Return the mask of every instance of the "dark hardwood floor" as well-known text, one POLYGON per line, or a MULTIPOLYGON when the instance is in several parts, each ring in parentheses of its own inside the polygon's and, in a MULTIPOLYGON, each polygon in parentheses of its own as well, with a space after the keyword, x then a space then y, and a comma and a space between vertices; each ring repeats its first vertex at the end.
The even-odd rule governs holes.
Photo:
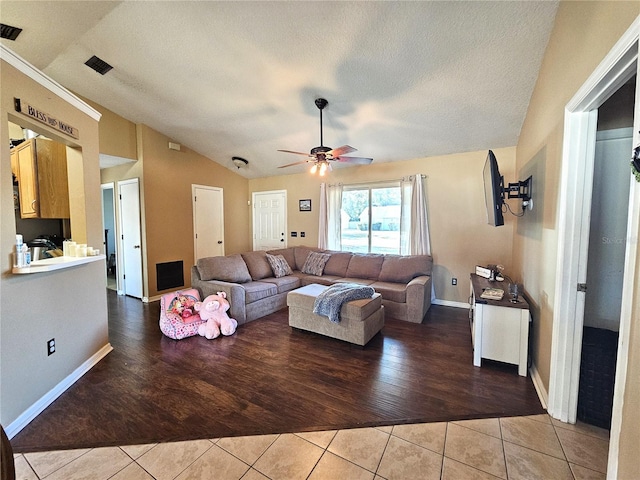
POLYGON ((163 336, 158 328, 159 302, 148 304, 108 291, 110 342, 115 349, 11 440, 15 453, 64 449, 162 442, 195 439, 454 420, 544 413, 530 378, 518 377, 516 366, 484 362, 482 368, 473 367, 471 340, 466 310, 433 305, 421 325, 387 318, 384 329, 364 348, 288 327, 287 308, 238 328, 234 336, 208 340, 198 336, 176 342, 163 336))

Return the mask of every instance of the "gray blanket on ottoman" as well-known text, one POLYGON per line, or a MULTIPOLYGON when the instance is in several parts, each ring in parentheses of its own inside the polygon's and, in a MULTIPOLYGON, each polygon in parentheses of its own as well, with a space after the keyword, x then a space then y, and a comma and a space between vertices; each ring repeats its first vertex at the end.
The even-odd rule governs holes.
POLYGON ((355 300, 370 298, 374 295, 375 291, 372 287, 351 283, 338 283, 330 286, 316 297, 314 304, 313 313, 328 317, 331 322, 338 323, 340 320, 340 311, 343 303, 355 300))

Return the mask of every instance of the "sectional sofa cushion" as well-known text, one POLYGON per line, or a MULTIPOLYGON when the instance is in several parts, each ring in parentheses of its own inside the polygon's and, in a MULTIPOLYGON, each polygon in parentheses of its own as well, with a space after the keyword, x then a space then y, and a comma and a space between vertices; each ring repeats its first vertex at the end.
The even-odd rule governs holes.
POLYGON ((251 251, 240 254, 246 263, 249 273, 254 281, 273 276, 273 272, 269 263, 266 257, 266 251, 251 251))
POLYGON ((276 295, 278 292, 278 287, 274 284, 265 282, 254 281, 243 284, 242 287, 245 291, 245 303, 248 304, 276 295))
POLYGON ((240 254, 233 254, 228 256, 223 256, 209 257, 198 259, 197 264, 198 273, 200 274, 201 280, 218 280, 236 283, 245 283, 251 281, 251 276, 245 262, 240 254))
POLYGON ((325 266, 331 255, 327 253, 310 252, 307 257, 301 271, 303 273, 312 275, 321 276, 323 273, 325 266))
POLYGON ((345 277, 350 260, 353 254, 349 252, 338 252, 330 251, 331 256, 327 262, 324 269, 324 275, 334 275, 340 277, 345 277))
POLYGON ((407 256, 393 255, 386 255, 379 274, 378 280, 385 282, 403 283, 407 283, 414 278, 423 275, 431 275, 432 265, 432 260, 430 256, 422 255, 407 256))
POLYGON ((346 277, 364 279, 368 279, 377 280, 384 260, 384 256, 380 254, 353 254, 350 260, 348 268, 347 267, 346 277))
POLYGON ((277 278, 265 278, 260 282, 269 283, 275 285, 277 289, 277 293, 282 293, 290 291, 295 289, 301 286, 301 282, 300 278, 294 275, 290 275, 277 278))
POLYGON ((406 303, 407 285, 403 283, 399 283, 378 281, 370 285, 372 287, 383 296, 384 299, 399 303, 406 303))

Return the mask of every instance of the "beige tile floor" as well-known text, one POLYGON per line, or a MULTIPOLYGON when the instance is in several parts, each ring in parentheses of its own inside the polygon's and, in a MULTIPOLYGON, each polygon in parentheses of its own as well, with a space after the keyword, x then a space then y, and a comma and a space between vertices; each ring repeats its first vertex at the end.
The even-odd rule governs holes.
POLYGON ((607 465, 608 431, 584 424, 571 425, 558 422, 545 414, 526 417, 514 417, 304 433, 222 438, 150 445, 127 446, 20 454, 15 455, 17 478, 21 480, 41 479, 148 480, 224 480, 231 479, 254 480, 331 480, 342 479, 355 480, 440 479, 444 480, 535 479, 551 480, 574 479, 579 480, 604 479, 607 465))

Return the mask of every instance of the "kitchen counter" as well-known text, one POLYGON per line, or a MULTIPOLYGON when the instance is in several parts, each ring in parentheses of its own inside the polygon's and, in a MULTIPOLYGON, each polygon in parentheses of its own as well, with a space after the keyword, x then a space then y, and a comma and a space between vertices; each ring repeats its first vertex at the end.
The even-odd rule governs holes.
POLYGON ((93 262, 102 261, 106 259, 106 255, 93 255, 95 256, 79 257, 74 257, 64 256, 32 261, 29 267, 19 268, 14 266, 11 273, 15 274, 30 274, 48 272, 72 267, 93 262))

